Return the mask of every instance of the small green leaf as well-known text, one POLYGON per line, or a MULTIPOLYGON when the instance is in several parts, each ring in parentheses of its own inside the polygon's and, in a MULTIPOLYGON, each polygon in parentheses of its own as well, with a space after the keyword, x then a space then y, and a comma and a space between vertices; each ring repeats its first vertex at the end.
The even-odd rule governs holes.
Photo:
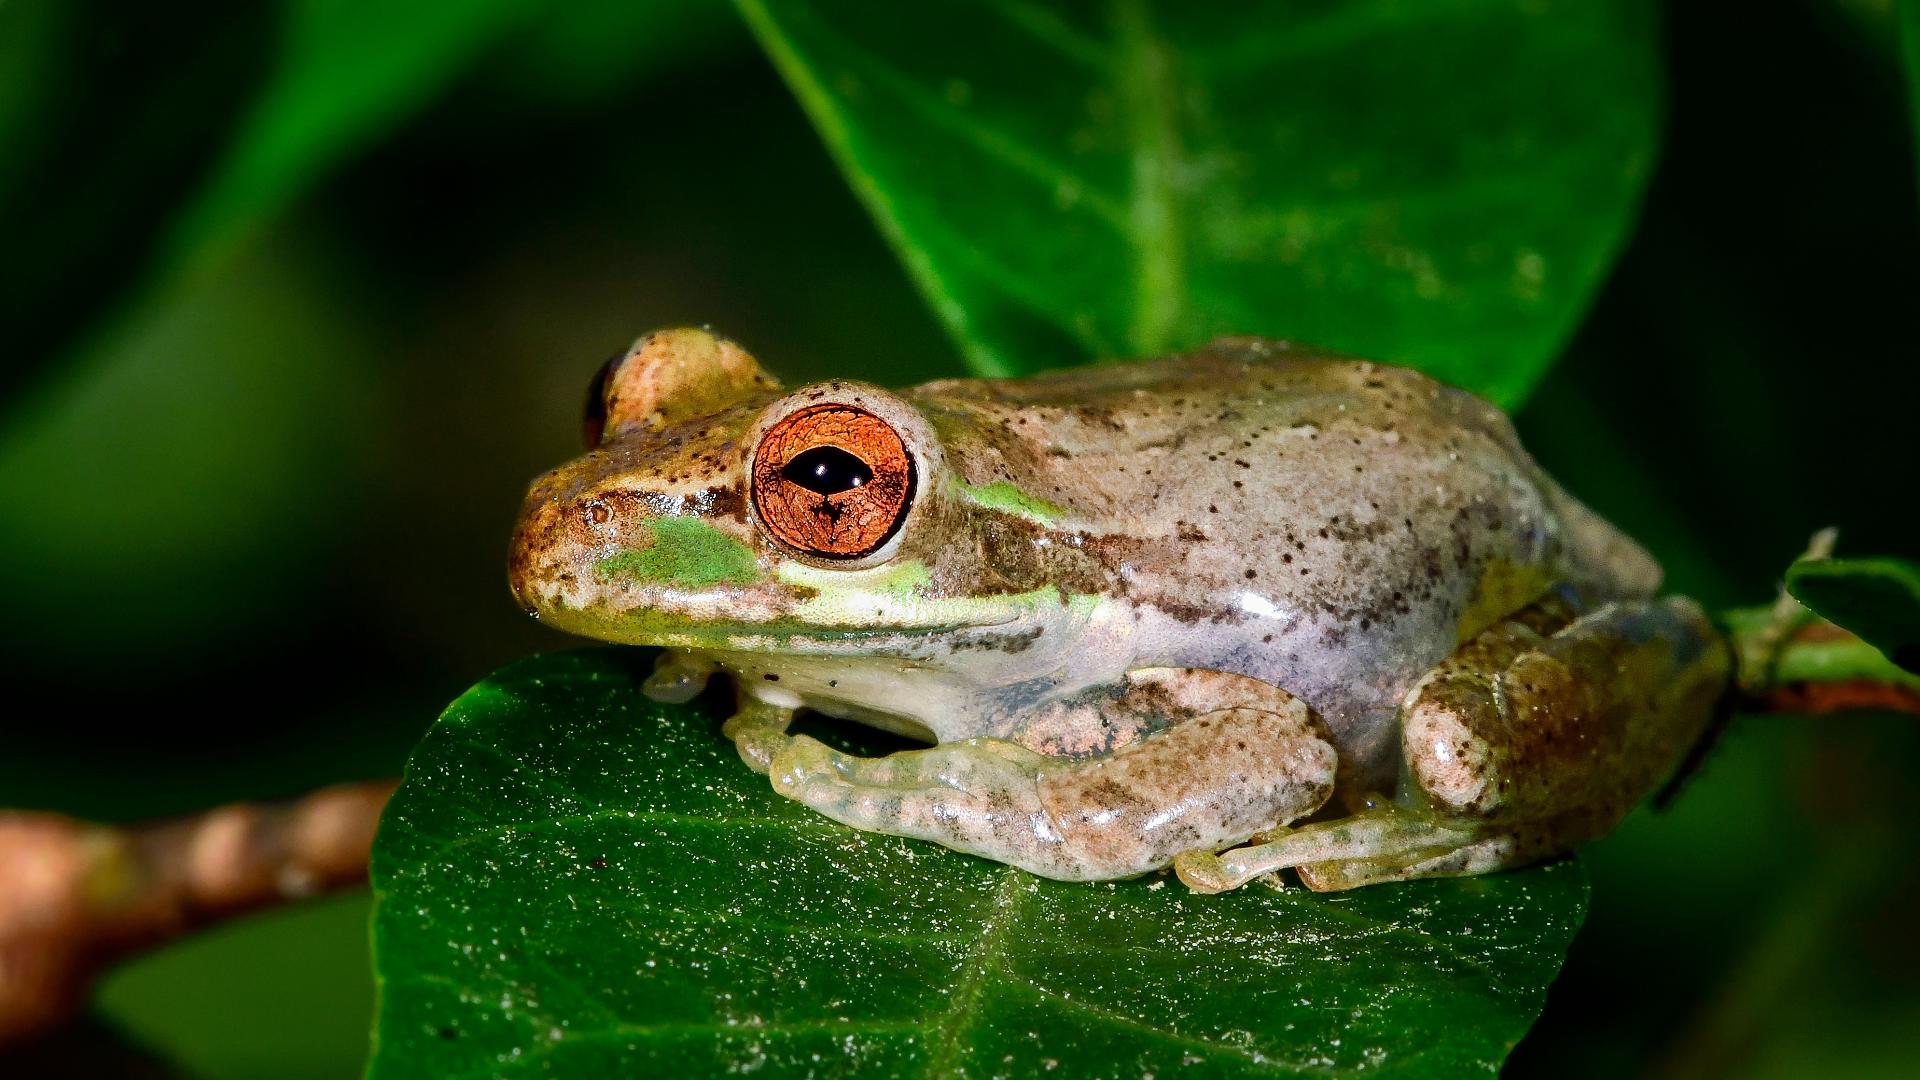
POLYGON ((1630 224, 1654 155, 1659 98, 1658 45, 1651 3, 1197 4, 1128 0, 1043 5, 1025 0, 880 8, 853 0, 738 0, 750 25, 977 372, 1002 375, 1089 359, 1154 355, 1225 333, 1261 333, 1415 365, 1512 407, 1547 368, 1594 292, 1630 224))
POLYGON ((1920 672, 1920 566, 1904 560, 1888 558, 1801 560, 1788 569, 1785 582, 1790 593, 1814 612, 1879 649, 1890 660, 1909 671, 1920 672))
POLYGON ((418 747, 373 852, 375 963, 380 987, 373 1078, 503 1075, 1017 1075, 1312 1076, 1491 1074, 1536 1015, 1584 910, 1588 885, 1577 862, 1484 877, 1374 887, 1336 896, 1258 888, 1201 898, 1166 877, 1098 886, 1056 883, 923 843, 855 833, 780 797, 741 764, 705 712, 650 703, 637 692, 649 653, 605 648, 538 658, 506 668, 458 699, 418 747))

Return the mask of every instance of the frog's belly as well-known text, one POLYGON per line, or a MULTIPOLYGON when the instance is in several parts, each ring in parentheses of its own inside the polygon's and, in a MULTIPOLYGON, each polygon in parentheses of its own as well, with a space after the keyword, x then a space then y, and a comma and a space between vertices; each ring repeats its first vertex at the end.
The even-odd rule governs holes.
POLYGON ((1278 686, 1308 704, 1325 724, 1343 759, 1353 765, 1355 781, 1367 790, 1391 792, 1401 759, 1397 707, 1420 678, 1453 650, 1456 628, 1442 611, 1426 621, 1409 617, 1393 627, 1371 627, 1369 634, 1333 620, 1305 618, 1251 620, 1232 627, 1213 626, 1202 636, 1169 615, 1149 611, 1142 615, 1143 638, 1159 641, 1170 659, 1162 663, 1234 672, 1278 686))

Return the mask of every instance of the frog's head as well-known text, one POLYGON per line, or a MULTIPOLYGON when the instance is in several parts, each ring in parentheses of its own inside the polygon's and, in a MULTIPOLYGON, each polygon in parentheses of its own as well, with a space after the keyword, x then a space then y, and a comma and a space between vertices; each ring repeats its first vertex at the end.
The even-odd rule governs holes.
POLYGON ((971 543, 953 544, 972 529, 970 514, 944 491, 945 455, 931 423, 905 399, 870 385, 839 380, 785 392, 741 347, 700 330, 669 330, 646 337, 602 370, 589 400, 586 455, 535 480, 521 513, 510 560, 511 587, 530 614, 570 632, 627 643, 790 651, 855 651, 878 635, 915 634, 1010 623, 1036 604, 1035 590, 981 585, 971 543))

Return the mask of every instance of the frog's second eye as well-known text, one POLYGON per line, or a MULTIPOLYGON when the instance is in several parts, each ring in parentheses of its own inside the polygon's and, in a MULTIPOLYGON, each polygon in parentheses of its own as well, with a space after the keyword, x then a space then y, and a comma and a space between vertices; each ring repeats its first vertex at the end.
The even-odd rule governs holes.
POLYGON ((619 352, 603 363, 590 383, 583 411, 582 432, 585 447, 590 450, 598 448, 604 435, 608 414, 607 393, 614 376, 626 354, 619 352))
POLYGON ((753 505, 761 524, 775 540, 806 555, 831 559, 856 559, 875 552, 897 532, 909 509, 914 481, 913 459, 898 434, 883 419, 852 405, 828 404, 808 407, 783 418, 764 435, 756 451, 752 477, 753 505))

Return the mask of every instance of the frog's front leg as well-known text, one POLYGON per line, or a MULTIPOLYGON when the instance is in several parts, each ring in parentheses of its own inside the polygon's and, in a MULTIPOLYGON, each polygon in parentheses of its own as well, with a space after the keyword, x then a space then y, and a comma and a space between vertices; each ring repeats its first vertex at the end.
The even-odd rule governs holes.
MULTIPOLYGON (((767 774, 773 757, 791 739, 786 733, 794 716, 795 708, 761 699, 743 686, 738 688, 736 712, 723 724, 722 733, 733 741, 743 762, 756 772, 767 774)), ((666 649, 657 656, 654 670, 642 686, 643 693, 657 701, 676 704, 691 701, 704 690, 712 675, 721 669, 709 657, 677 649, 666 649)))
POLYGON ((1284 867, 1295 867, 1308 887, 1327 892, 1387 880, 1486 872, 1536 861, 1603 834, 1654 788, 1702 735, 1728 682, 1729 662, 1725 647, 1696 604, 1681 598, 1608 604, 1580 617, 1560 599, 1544 600, 1480 634, 1420 681, 1400 709, 1405 767, 1395 804, 1286 831, 1264 843, 1221 853, 1188 852, 1174 864, 1183 881, 1200 892, 1220 892, 1284 867))
POLYGON ((1079 760, 1051 757, 1002 739, 980 738, 871 759, 843 755, 808 737, 793 738, 774 757, 771 774, 777 790, 855 828, 928 840, 1062 880, 1103 880, 1130 876, 1166 866, 1182 851, 1226 846, 1310 813, 1326 801, 1334 786, 1337 754, 1306 704, 1273 687, 1217 672, 1157 669, 1133 675, 1128 695, 1151 699, 1152 706, 1175 714, 1172 725, 1108 753, 1079 760), (1207 696, 1195 685, 1230 681, 1237 693, 1213 697, 1218 708, 1183 710, 1182 698, 1207 696))

